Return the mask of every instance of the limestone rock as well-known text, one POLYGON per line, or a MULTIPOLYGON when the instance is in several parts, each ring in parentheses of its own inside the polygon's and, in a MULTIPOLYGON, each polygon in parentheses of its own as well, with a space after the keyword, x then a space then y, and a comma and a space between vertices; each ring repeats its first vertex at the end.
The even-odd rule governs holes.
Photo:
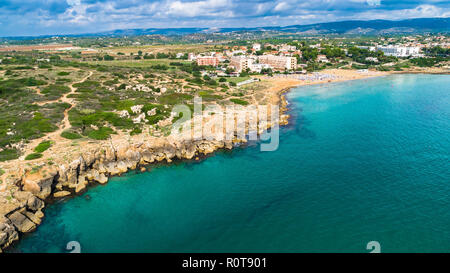
POLYGON ((36 224, 23 214, 21 212, 17 211, 7 217, 11 220, 12 223, 20 232, 25 233, 33 231, 36 227, 36 224))
POLYGON ((54 177, 57 174, 50 174, 45 177, 38 178, 37 180, 25 179, 24 182, 23 189, 32 193, 41 199, 45 199, 51 194, 54 177))
POLYGON ((5 217, 0 217, 0 253, 2 248, 6 248, 7 247, 13 242, 19 239, 19 236, 13 225, 9 219, 5 217))
POLYGON ((60 191, 56 192, 52 195, 56 198, 61 198, 67 196, 69 196, 71 193, 68 191, 60 191))
POLYGON ((32 211, 36 211, 41 209, 44 208, 45 204, 44 203, 42 200, 34 196, 32 196, 28 198, 27 203, 27 207, 32 211))
POLYGON ((42 220, 40 219, 43 217, 39 217, 33 213, 29 211, 25 211, 24 214, 24 215, 34 223, 37 225, 40 225, 42 220))

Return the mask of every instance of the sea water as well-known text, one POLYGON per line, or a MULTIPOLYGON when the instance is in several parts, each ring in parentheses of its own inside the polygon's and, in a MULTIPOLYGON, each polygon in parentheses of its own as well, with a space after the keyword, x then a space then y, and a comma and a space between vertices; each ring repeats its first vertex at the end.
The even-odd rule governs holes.
POLYGON ((124 176, 112 178, 107 185, 94 187, 83 195, 53 204, 45 210, 46 217, 37 231, 27 236, 11 251, 26 252, 69 252, 66 248, 68 242, 75 241, 79 243, 82 252, 370 252, 366 248, 369 241, 378 241, 382 252, 450 252, 450 75, 394 75, 377 78, 294 88, 287 96, 292 117, 288 126, 281 128, 279 149, 272 152, 261 152, 258 144, 228 152, 220 152, 200 162, 187 162, 157 167, 146 173, 131 172, 124 176))

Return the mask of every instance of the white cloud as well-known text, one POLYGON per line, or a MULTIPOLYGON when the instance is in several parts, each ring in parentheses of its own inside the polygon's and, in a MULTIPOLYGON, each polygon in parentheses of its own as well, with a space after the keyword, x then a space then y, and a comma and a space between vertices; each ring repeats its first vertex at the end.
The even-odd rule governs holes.
POLYGON ((361 13, 356 16, 358 18, 370 20, 368 19, 380 19, 397 20, 411 18, 420 18, 443 17, 450 17, 450 8, 443 8, 437 7, 433 5, 423 4, 411 9, 391 10, 383 10, 383 12, 375 11, 369 11, 361 13))
POLYGON ((290 6, 285 2, 281 2, 279 3, 275 6, 274 11, 284 11, 290 8, 290 6))
POLYGON ((73 6, 79 5, 81 4, 81 0, 68 0, 66 1, 68 5, 73 6))
POLYGON ((370 6, 380 6, 381 4, 381 0, 350 0, 350 2, 358 3, 362 4, 366 4, 370 6))
POLYGON ((232 2, 229 0, 204 0, 206 1, 186 2, 177 1, 169 3, 167 14, 172 15, 185 17, 208 16, 225 16, 229 17, 233 14, 230 8, 232 7, 232 2))
POLYGON ((381 4, 381 0, 367 0, 367 4, 370 6, 379 6, 381 4))
POLYGON ((386 0, 245 0, 100 0, 14 0, 4 1, 0 0, 0 25, 0 35, 24 35, 78 33, 84 33, 127 28, 178 27, 244 27, 303 24, 358 19, 368 20, 373 19, 383 19, 398 20, 407 18, 434 17, 450 17, 450 9, 447 0, 420 0, 420 5, 415 1, 395 2, 386 0))

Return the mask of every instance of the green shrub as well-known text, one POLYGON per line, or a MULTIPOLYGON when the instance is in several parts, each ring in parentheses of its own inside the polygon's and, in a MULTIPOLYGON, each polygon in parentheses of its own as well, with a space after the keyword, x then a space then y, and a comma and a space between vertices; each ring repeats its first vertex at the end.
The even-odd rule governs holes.
POLYGON ((114 130, 108 127, 101 127, 97 130, 94 130, 90 132, 89 131, 88 137, 93 139, 100 140, 104 140, 108 139, 111 134, 114 134, 114 130))
POLYGON ((160 96, 160 102, 164 104, 166 104, 173 105, 182 103, 186 101, 186 100, 190 100, 194 97, 192 95, 179 93, 174 93, 170 94, 167 94, 160 96))
POLYGON ((52 143, 51 141, 44 141, 39 144, 39 145, 35 147, 34 151, 37 153, 41 153, 45 151, 50 148, 50 147, 52 143))
POLYGON ((79 139, 83 137, 79 134, 74 132, 68 131, 64 131, 61 133, 61 137, 68 139, 74 140, 72 139, 79 139))
POLYGON ((249 102, 239 99, 238 99, 233 98, 229 100, 236 104, 243 105, 248 105, 249 103, 249 102))
POLYGON ((43 155, 39 153, 34 153, 27 155, 25 158, 25 160, 33 160, 37 159, 42 158, 43 155))
POLYGON ((41 92, 41 93, 46 95, 49 99, 55 99, 59 98, 64 94, 68 93, 71 91, 69 87, 63 85, 59 85, 55 84, 54 85, 50 85, 44 88, 41 92))
POLYGON ((134 128, 130 133, 131 136, 140 134, 142 133, 142 129, 138 128, 134 128))
POLYGON ((114 60, 114 57, 109 55, 105 55, 104 58, 105 61, 110 61, 114 60))
POLYGON ((208 101, 212 101, 222 99, 222 96, 214 94, 209 93, 211 92, 204 91, 200 91, 199 94, 201 96, 203 100, 208 101))
POLYGON ((66 76, 70 74, 70 72, 69 72, 62 71, 56 74, 59 76, 66 76))
POLYGON ((161 70, 167 70, 170 68, 166 65, 160 64, 155 65, 151 66, 152 69, 161 70))

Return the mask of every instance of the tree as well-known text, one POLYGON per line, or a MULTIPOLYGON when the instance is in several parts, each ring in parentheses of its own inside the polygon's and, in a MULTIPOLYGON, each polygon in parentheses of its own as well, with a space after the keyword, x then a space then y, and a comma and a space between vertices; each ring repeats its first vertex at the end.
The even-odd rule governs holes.
POLYGON ((227 67, 226 71, 225 72, 226 74, 230 74, 236 71, 231 67, 227 67))
POLYGON ((318 49, 309 47, 305 47, 303 48, 302 49, 302 56, 303 60, 307 62, 314 61, 316 60, 319 52, 318 53, 318 49))
POLYGON ((322 49, 320 53, 326 55, 327 58, 330 59, 342 58, 345 57, 345 52, 341 49, 337 47, 332 47, 328 46, 323 49, 322 49))
POLYGON ((102 58, 106 61, 110 61, 114 60, 114 57, 109 55, 106 55, 102 58))

